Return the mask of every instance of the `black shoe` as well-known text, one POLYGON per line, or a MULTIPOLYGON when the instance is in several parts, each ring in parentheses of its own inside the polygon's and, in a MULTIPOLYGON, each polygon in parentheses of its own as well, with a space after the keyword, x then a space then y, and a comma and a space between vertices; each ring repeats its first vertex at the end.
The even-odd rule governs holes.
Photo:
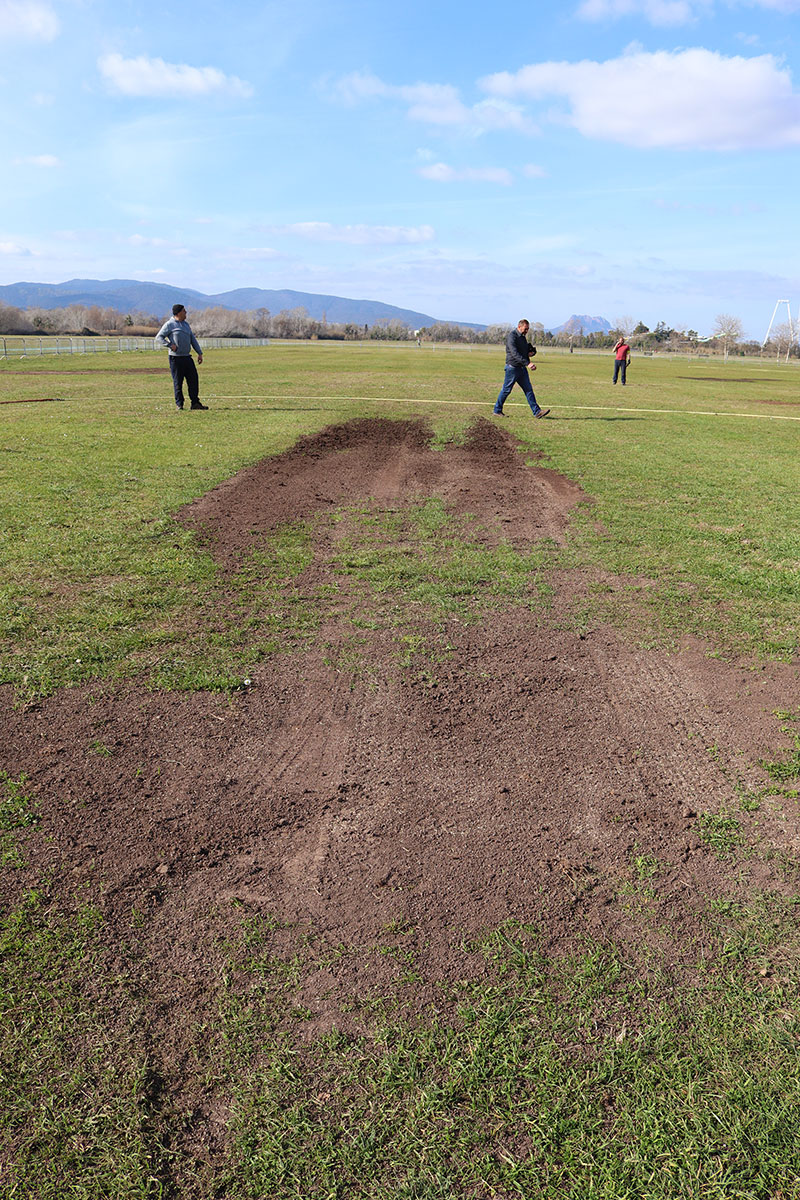
POLYGON ((182 411, 184 406, 182 403, 176 403, 176 409, 180 411, 182 411))
POLYGON ((541 419, 545 417, 549 414, 551 410, 549 408, 545 410, 541 409, 535 414, 536 419, 541 419))
POLYGON ((205 405, 199 402, 190 404, 190 410, 208 410, 208 406, 205 405))

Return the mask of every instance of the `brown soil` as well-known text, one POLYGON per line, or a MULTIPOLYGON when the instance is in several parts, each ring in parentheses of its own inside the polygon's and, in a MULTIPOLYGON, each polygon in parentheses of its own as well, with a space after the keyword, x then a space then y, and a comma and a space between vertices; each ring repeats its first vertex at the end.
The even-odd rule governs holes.
POLYGON ((700 381, 705 382, 738 383, 756 383, 779 382, 777 378, 760 376, 756 377, 743 377, 723 376, 719 377, 703 375, 699 375, 677 377, 686 380, 694 382, 700 381))
MULTIPOLYGON (((453 654, 427 671, 401 669, 387 633, 364 634, 359 672, 331 667, 353 626, 331 619, 311 648, 269 659, 235 696, 154 693, 138 686, 74 688, 21 712, 4 692, 0 760, 12 777, 26 772, 40 805, 41 825, 26 841, 27 869, 7 874, 3 902, 12 903, 25 885, 49 876, 52 897, 67 902, 80 885, 101 905, 111 931, 129 940, 133 909, 147 916, 140 935, 149 965, 142 985, 150 999, 162 1073, 181 1087, 180 1028, 201 1010, 218 964, 218 941, 240 927, 243 913, 266 914, 313 929, 330 944, 370 946, 392 922, 404 921, 423 976, 413 1003, 430 1000, 430 980, 460 978, 468 968, 461 938, 514 918, 539 927, 544 951, 574 949, 585 936, 654 948, 668 968, 695 961, 709 897, 788 887, 776 867, 758 852, 736 868, 713 854, 700 839, 697 815, 731 805, 749 838, 796 855, 800 843, 794 814, 741 812, 735 782, 765 781, 755 762, 788 742, 772 712, 800 706, 797 667, 729 665, 706 656, 704 645, 688 644, 676 655, 636 648, 605 627, 582 634, 563 618, 587 581, 565 572, 557 576, 553 609, 541 615, 510 604, 471 624, 450 620, 443 634, 453 654), (649 934, 623 899, 638 855, 652 855, 661 865, 649 934)), ((206 538, 220 562, 230 569, 275 527, 370 496, 378 508, 397 509, 414 497, 439 495, 457 514, 473 514, 471 536, 525 548, 540 538, 562 539, 573 507, 586 499, 574 484, 541 466, 527 465, 507 430, 479 420, 466 444, 433 451, 423 423, 362 420, 304 439, 288 453, 260 462, 212 491, 179 516, 206 538)), ((314 1014, 309 1033, 342 1021, 341 998, 389 982, 400 970, 391 955, 378 960, 345 955, 306 986, 301 1000, 314 1014)), ((305 588, 331 577, 331 523, 319 520, 315 560, 298 584, 305 588)))
POLYGON ((0 401, 1 404, 39 403, 45 402, 63 402, 63 398, 53 397, 37 398, 39 397, 30 397, 28 398, 24 398, 12 400, 4 400, 0 401))

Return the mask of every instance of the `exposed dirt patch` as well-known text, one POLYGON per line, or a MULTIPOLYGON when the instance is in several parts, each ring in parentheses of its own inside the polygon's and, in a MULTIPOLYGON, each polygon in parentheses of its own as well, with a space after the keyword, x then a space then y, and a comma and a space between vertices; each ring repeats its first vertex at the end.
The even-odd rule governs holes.
MULTIPOLYGON (((358 674, 329 665, 353 627, 325 628, 327 646, 275 657, 253 673, 252 686, 229 699, 202 694, 165 695, 134 687, 73 689, 22 713, 5 691, 0 750, 5 771, 29 775, 42 823, 27 841, 27 869, 5 875, 5 903, 50 872, 52 894, 67 898, 85 884, 119 938, 129 938, 134 910, 145 916, 140 933, 150 964, 143 985, 153 1006, 160 1070, 180 1087, 183 1018, 201 1013, 222 939, 240 927, 244 910, 312 927, 331 945, 370 946, 399 921, 426 979, 459 978, 466 970, 461 937, 515 919, 539 926, 544 947, 564 951, 586 936, 650 944, 672 968, 697 960, 701 910, 711 897, 789 886, 773 864, 756 855, 732 872, 700 839, 697 815, 731 805, 747 837, 765 838, 793 855, 800 849, 794 816, 741 813, 735 785, 763 777, 754 764, 782 740, 773 710, 800 706, 797 668, 746 669, 712 660, 695 644, 672 657, 628 646, 606 628, 582 635, 512 604, 481 624, 448 623, 449 657, 421 673, 400 668, 387 633, 365 634, 359 653, 372 670, 358 674), (631 912, 636 902, 636 858, 657 864, 658 890, 647 929, 631 912)), ((417 496, 441 495, 455 512, 475 514, 476 536, 526 547, 539 538, 559 539, 581 494, 576 486, 541 466, 528 466, 507 432, 479 420, 466 444, 433 451, 423 423, 362 420, 304 439, 285 455, 260 462, 191 505, 180 517, 207 537, 219 560, 232 568, 263 536, 283 524, 366 496, 391 509, 417 496)), ((391 956, 368 960, 345 954, 300 997, 313 1014, 309 1033, 342 1021, 341 998, 395 979, 400 968, 391 956)), ((331 573, 322 542, 305 582, 331 573)), ((431 999, 427 981, 408 988, 412 1004, 431 999)), ((555 612, 563 609, 571 584, 560 572, 555 612)))
POLYGON ((527 467, 510 437, 485 420, 477 421, 464 445, 437 452, 430 449, 430 433, 422 422, 361 419, 324 430, 317 436, 300 439, 294 448, 277 458, 265 459, 209 492, 180 514, 183 522, 199 531, 220 561, 233 568, 263 535, 288 522, 298 521, 366 496, 388 506, 426 496, 441 496, 456 512, 474 514, 482 528, 475 534, 489 545, 506 539, 519 547, 544 536, 561 541, 571 508, 586 498, 577 486, 550 469, 527 467))
POLYGON ((771 377, 743 377, 723 376, 719 377, 709 376, 705 375, 682 376, 677 378, 694 382, 699 380, 711 382, 732 383, 767 383, 780 382, 776 379, 771 377))
POLYGON ((35 397, 29 397, 12 400, 4 400, 0 401, 1 404, 12 404, 35 403, 64 402, 64 398, 54 397, 39 398, 35 397))

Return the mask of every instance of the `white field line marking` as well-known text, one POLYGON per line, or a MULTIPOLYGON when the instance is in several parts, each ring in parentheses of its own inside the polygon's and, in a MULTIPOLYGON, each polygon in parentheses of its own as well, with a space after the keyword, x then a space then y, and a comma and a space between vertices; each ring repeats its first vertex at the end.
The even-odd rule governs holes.
MULTIPOLYGON (((426 404, 489 407, 494 401, 469 401, 403 398, 396 397, 314 396, 288 394, 274 395, 251 395, 227 396, 210 393, 205 398, 212 400, 287 400, 333 402, 373 402, 428 405, 426 404)), ((584 405, 566 404, 555 401, 552 406, 562 409, 683 416, 690 415, 772 420, 777 421, 800 421, 800 416, 774 414, 738 413, 726 411, 641 408, 598 405, 584 405)), ((528 408, 527 404, 512 401, 507 407, 528 408)), ((543 406, 547 405, 546 399, 543 406)))

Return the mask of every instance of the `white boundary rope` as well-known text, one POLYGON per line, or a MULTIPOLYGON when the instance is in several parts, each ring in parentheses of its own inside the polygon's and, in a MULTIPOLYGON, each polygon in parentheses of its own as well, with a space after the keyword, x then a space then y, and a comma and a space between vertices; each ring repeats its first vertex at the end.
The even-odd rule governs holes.
MULTIPOLYGON (((212 401, 227 401, 231 400, 329 402, 348 403, 359 402, 428 405, 484 407, 488 409, 494 401, 488 400, 475 401, 457 400, 446 400, 383 396, 379 397, 347 396, 316 396, 289 394, 280 394, 228 396, 209 394, 205 398, 212 401)), ((748 413, 742 413, 720 410, 696 410, 624 407, 605 405, 589 405, 567 404, 556 401, 552 405, 560 409, 574 410, 681 416, 689 415, 800 422, 800 415, 748 413)), ((526 409, 528 405, 513 401, 506 406, 526 409)))

